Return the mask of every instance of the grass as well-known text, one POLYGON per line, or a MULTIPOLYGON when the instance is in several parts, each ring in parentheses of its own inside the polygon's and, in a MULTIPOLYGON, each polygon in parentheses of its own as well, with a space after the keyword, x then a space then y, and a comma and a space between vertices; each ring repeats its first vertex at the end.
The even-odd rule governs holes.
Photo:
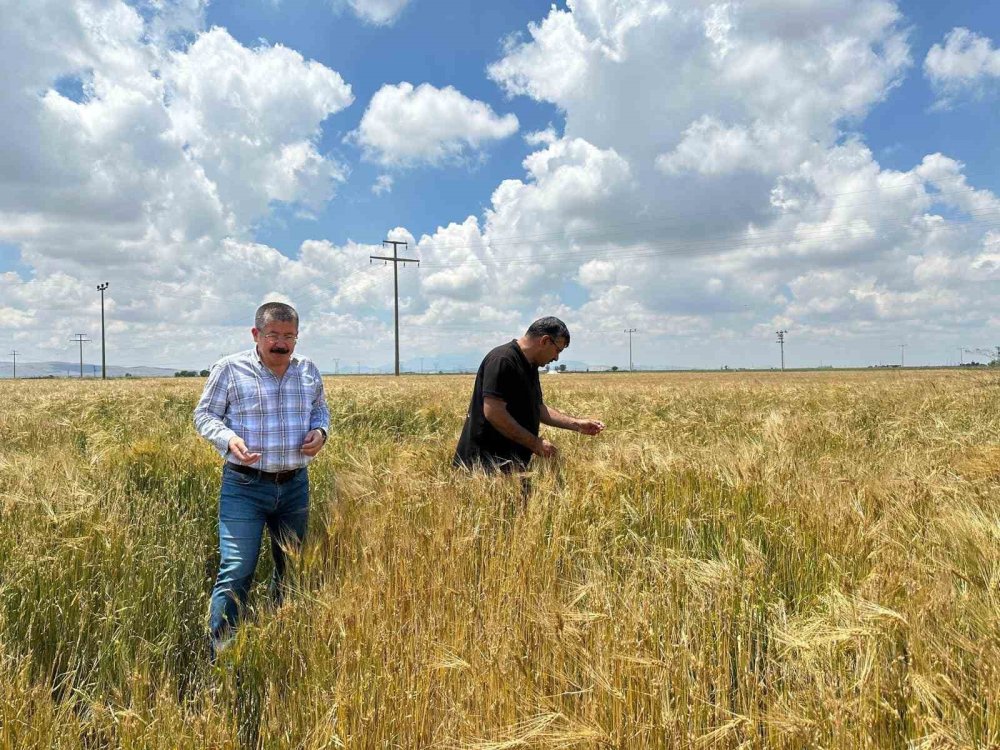
POLYGON ((536 470, 532 498, 523 506, 516 481, 455 474, 448 466, 471 389, 471 377, 335 378, 327 381, 332 420, 330 442, 310 471, 313 503, 308 544, 294 564, 293 595, 276 611, 261 593, 270 562, 264 555, 249 620, 217 668, 207 665, 205 635, 208 597, 217 562, 215 521, 220 459, 190 424, 201 381, 82 382, 3 381, 0 393, 11 407, 0 415, 0 745, 4 748, 747 748, 984 748, 1000 746, 1000 381, 989 372, 897 372, 564 376, 544 379, 547 400, 564 411, 603 418, 609 429, 597 439, 554 431, 561 458, 536 470))

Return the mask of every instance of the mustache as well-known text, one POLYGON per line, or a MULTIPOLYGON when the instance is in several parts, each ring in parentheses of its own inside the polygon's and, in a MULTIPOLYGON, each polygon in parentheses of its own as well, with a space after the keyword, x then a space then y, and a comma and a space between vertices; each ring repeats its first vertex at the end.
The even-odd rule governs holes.
POLYGON ((273 347, 270 349, 271 353, 280 354, 287 354, 291 351, 287 348, 283 347, 273 347))

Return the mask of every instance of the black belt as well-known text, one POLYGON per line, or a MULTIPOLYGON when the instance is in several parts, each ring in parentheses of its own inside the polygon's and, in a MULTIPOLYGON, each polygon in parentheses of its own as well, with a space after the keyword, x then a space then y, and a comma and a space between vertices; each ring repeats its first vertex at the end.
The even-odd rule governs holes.
POLYGON ((234 471, 239 473, 256 477, 261 480, 277 484, 282 484, 294 478, 301 469, 294 469, 286 471, 276 472, 270 472, 264 471, 248 466, 231 462, 227 462, 227 466, 234 471))

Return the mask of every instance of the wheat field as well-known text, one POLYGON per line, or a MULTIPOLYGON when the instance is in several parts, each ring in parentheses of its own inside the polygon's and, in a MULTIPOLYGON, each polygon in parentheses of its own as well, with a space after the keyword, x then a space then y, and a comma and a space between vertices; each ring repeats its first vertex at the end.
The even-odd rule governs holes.
POLYGON ((3 381, 0 438, 0 748, 960 748, 1000 748, 1000 379, 995 372, 954 371, 567 375, 543 378, 547 402, 568 413, 602 418, 609 428, 596 439, 548 430, 562 456, 535 469, 531 496, 523 501, 517 480, 458 475, 448 466, 471 390, 472 376, 339 377, 326 380, 332 423, 329 443, 311 468, 312 506, 308 543, 295 561, 291 596, 276 610, 263 593, 270 562, 264 554, 246 625, 216 667, 208 664, 205 633, 208 598, 217 562, 216 511, 221 459, 195 433, 190 418, 203 381, 3 381))

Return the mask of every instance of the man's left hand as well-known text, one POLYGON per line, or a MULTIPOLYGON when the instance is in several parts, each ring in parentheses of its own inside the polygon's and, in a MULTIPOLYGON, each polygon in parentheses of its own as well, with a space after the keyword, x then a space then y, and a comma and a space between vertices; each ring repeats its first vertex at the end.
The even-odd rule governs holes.
POLYGON ((577 431, 586 435, 596 435, 605 429, 604 423, 598 420, 592 419, 578 419, 576 427, 577 431))
POLYGON ((305 456, 313 457, 322 449, 326 442, 320 430, 314 429, 307 433, 305 440, 301 447, 301 451, 305 456))

